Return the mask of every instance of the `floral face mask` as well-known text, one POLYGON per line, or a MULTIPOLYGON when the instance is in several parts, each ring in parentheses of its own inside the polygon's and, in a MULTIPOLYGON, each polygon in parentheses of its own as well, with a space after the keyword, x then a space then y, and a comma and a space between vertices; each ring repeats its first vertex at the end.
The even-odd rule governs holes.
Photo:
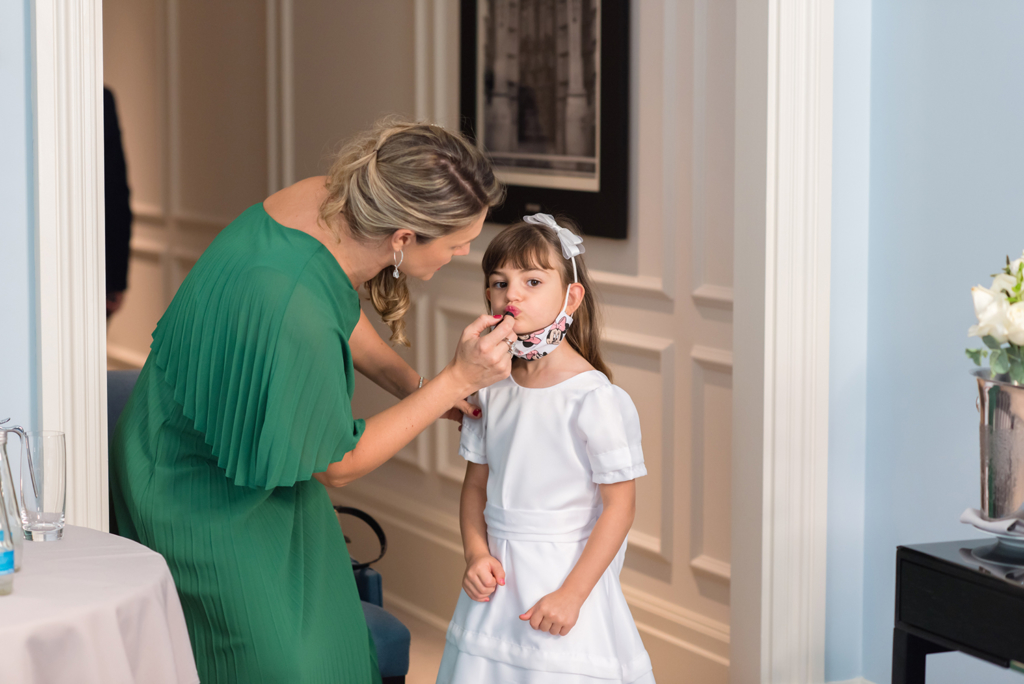
MULTIPOLYGON (((517 335, 517 340, 511 346, 512 353, 515 357, 527 360, 533 360, 548 355, 561 343, 573 321, 573 317, 566 312, 570 290, 567 288, 565 299, 561 310, 554 322, 542 329, 531 333, 517 335)), ((574 257, 585 252, 581 237, 558 225, 551 215, 539 213, 523 217, 526 222, 545 226, 554 231, 559 240, 564 258, 572 260, 575 283, 579 281, 574 257)))
POLYGON ((547 355, 553 351, 564 338, 567 331, 574 319, 566 311, 569 291, 567 287, 566 299, 560 312, 553 323, 540 330, 526 334, 519 334, 515 343, 511 347, 513 356, 526 360, 533 360, 547 355))

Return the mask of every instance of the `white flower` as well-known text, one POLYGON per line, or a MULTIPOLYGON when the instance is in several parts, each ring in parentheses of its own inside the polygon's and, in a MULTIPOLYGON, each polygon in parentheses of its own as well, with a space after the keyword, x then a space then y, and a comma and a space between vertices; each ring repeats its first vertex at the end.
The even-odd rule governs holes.
POLYGON ((1024 257, 1017 259, 1010 263, 1010 267, 1011 273, 1015 276, 1019 273, 1021 265, 1024 264, 1024 257))
POLYGON ((980 337, 991 336, 1002 345, 1009 339, 1006 316, 1009 308, 1006 295, 1002 292, 990 290, 980 286, 972 288, 975 311, 979 324, 970 328, 969 335, 980 337))
POLYGON ((1001 272, 1000 274, 996 275, 991 286, 991 290, 995 292, 1000 292, 1004 291, 1009 296, 1013 296, 1014 292, 1013 291, 1017 283, 1017 279, 1015 275, 1011 276, 1001 272))
POLYGON ((1024 344, 1024 302, 1019 302, 1008 306, 1005 316, 1006 326, 1009 339, 1013 344, 1018 345, 1024 344))

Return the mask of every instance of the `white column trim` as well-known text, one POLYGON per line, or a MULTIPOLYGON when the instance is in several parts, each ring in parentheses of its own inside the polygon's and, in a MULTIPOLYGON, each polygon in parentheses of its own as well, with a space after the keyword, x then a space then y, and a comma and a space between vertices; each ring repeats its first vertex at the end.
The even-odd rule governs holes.
POLYGON ((733 587, 740 585, 739 601, 733 605, 734 646, 751 665, 735 668, 730 677, 733 683, 807 684, 824 682, 827 483, 833 11, 833 0, 740 0, 737 7, 737 218, 735 244, 748 246, 736 254, 736 372, 735 383, 733 587), (744 340, 760 326, 760 346, 744 340), (756 423, 756 439, 739 435, 756 423), (760 492, 753 489, 752 471, 760 475, 760 492), (764 171, 748 171, 752 162, 764 171))
POLYGON ((105 530, 108 524, 106 394, 105 270, 102 127, 102 0, 64 0, 33 3, 33 28, 36 143, 36 188, 38 252, 41 426, 45 429, 64 430, 67 448, 67 523, 105 530))

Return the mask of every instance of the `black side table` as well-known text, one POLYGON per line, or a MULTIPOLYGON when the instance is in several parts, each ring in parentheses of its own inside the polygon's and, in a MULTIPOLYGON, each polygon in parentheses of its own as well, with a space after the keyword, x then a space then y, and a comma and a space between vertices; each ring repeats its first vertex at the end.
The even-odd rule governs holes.
POLYGON ((925 684, 925 662, 927 654, 952 651, 959 651, 1003 667, 1009 667, 1024 672, 1024 551, 1008 551, 992 540, 971 540, 897 547, 896 600, 892 679, 892 684, 925 684))

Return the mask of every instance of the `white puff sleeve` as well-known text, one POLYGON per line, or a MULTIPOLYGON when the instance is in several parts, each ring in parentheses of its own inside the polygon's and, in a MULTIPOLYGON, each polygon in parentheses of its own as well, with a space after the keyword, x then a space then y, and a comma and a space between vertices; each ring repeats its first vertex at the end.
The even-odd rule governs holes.
POLYGON ((478 418, 463 416, 459 454, 467 461, 480 464, 486 464, 485 436, 487 415, 486 400, 486 388, 478 392, 475 402, 481 409, 482 415, 478 418))
POLYGON ((647 474, 643 459, 640 424, 638 413, 629 395, 619 387, 610 384, 590 392, 583 398, 578 418, 578 427, 585 440, 587 453, 591 465, 593 482, 600 484, 608 484, 631 480, 647 474))

